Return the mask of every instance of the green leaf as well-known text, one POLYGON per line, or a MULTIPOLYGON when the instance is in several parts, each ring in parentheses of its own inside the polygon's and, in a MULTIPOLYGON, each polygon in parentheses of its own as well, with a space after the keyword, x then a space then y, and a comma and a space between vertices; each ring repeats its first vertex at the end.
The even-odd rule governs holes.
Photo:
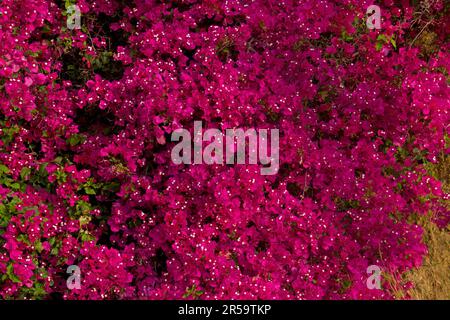
POLYGON ((16 190, 19 190, 21 186, 20 183, 14 182, 16 183, 12 183, 11 185, 11 189, 12 188, 16 190))
POLYGON ((94 241, 95 239, 95 237, 89 233, 88 232, 85 232, 81 233, 81 240, 84 242, 90 241, 94 241))
POLYGON ((60 156, 59 156, 55 158, 54 161, 55 163, 60 164, 62 163, 63 158, 60 156))
POLYGON ((49 240, 49 244, 52 246, 54 246, 55 242, 56 242, 56 238, 55 237, 51 237, 49 240))
POLYGON ((383 43, 379 42, 377 42, 375 46, 376 50, 379 51, 382 49, 383 45, 383 43))
POLYGON ((74 146, 78 145, 82 143, 86 140, 85 136, 78 134, 74 134, 70 136, 67 141, 69 145, 73 147, 74 146))
POLYGON ((61 169, 56 171, 56 178, 58 182, 59 183, 63 183, 67 181, 67 176, 66 172, 61 169))
POLYGON ((386 42, 387 42, 387 38, 386 35, 382 34, 380 34, 379 36, 378 34, 377 41, 386 42))
POLYGON ((38 241, 36 241, 34 246, 35 246, 36 249, 38 253, 41 253, 43 249, 42 242, 38 241))
POLYGON ((4 173, 9 174, 7 173, 11 173, 10 172, 9 168, 2 164, 0 164, 0 175, 4 173))
POLYGON ((28 178, 31 173, 31 169, 27 167, 23 167, 20 173, 20 177, 24 180, 28 178))
POLYGON ((14 273, 13 269, 13 265, 12 263, 7 266, 7 270, 6 274, 7 274, 9 279, 15 283, 20 283, 21 281, 14 273))
POLYGON ((391 44, 393 45, 394 49, 397 49, 397 47, 395 39, 392 37, 390 40, 391 44))
POLYGON ((30 242, 27 235, 25 234, 21 234, 17 236, 17 241, 23 242, 24 243, 28 245, 30 244, 30 242))
POLYGON ((52 249, 50 253, 52 255, 57 256, 59 251, 60 250, 56 247, 52 248, 52 249))
POLYGON ((348 34, 346 30, 343 30, 341 34, 341 38, 346 42, 350 42, 353 41, 353 37, 349 34, 348 34))
POLYGON ((84 189, 87 195, 95 195, 96 193, 97 192, 93 189, 89 187, 85 187, 84 189))

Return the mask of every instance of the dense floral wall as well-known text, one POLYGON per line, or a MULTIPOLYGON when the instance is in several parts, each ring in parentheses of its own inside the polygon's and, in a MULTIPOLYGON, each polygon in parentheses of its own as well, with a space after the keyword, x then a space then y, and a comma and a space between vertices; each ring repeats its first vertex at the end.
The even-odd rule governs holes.
MULTIPOLYGON (((438 225, 447 226, 450 217, 440 183, 425 172, 424 164, 436 162, 440 154, 449 154, 449 8, 444 1, 381 1, 381 30, 368 30, 365 11, 372 2, 364 0, 232 0, 226 1, 80 0, 81 28, 67 28, 68 7, 76 1, 26 0, 2 0, 0 6, 0 298, 89 299, 391 299, 395 285, 383 278, 382 291, 367 288, 367 266, 376 265, 399 280, 404 272, 421 264, 426 251, 417 217, 434 211, 438 225), (171 133, 178 128, 191 129, 195 120, 202 120, 204 128, 276 128, 280 130, 280 171, 275 175, 261 175, 258 165, 175 165, 171 160, 171 133), (81 272, 81 289, 69 290, 66 284, 68 265, 77 265, 81 272)), ((397 281, 396 285, 405 290, 410 284, 397 281)))

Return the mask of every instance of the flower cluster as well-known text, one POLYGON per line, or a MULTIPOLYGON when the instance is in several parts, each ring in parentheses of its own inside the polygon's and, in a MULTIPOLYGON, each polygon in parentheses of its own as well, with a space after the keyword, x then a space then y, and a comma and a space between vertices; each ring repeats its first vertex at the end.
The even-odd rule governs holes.
POLYGON ((448 198, 438 181, 427 172, 425 166, 449 155, 450 92, 448 87, 450 59, 448 54, 449 4, 439 0, 412 5, 406 0, 380 0, 382 20, 380 31, 366 28, 366 8, 373 3, 366 0, 310 0, 298 1, 228 0, 121 1, 117 0, 2 0, 0 10, 0 298, 53 299, 391 299, 397 287, 408 288, 408 283, 384 281, 382 291, 367 288, 367 266, 378 265, 387 274, 399 276, 420 264, 426 252, 418 217, 434 211, 441 228, 449 224, 448 198), (258 165, 175 165, 171 160, 171 133, 180 128, 191 128, 194 121, 202 121, 204 128, 230 129, 245 128, 280 129, 278 174, 262 176, 258 165), (81 289, 68 290, 66 283, 68 265, 78 265, 81 271, 81 289), (81 13, 81 29, 67 29, 67 4, 77 4, 81 13))

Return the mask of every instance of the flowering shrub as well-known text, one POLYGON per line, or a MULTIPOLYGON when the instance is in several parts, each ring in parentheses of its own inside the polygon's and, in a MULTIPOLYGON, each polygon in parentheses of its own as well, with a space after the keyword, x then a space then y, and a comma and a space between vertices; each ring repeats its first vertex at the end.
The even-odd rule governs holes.
POLYGON ((381 0, 382 29, 367 30, 365 12, 371 2, 364 0, 247 1, 189 0, 161 1, 80 0, 81 29, 67 29, 67 7, 75 1, 27 0, 3 0, 0 4, 0 298, 37 299, 393 299, 394 284, 384 281, 382 290, 370 290, 366 284, 368 265, 379 265, 385 274, 401 274, 420 265, 426 250, 416 218, 433 210, 440 227, 448 226, 449 214, 440 182, 428 174, 423 165, 449 153, 449 106, 448 3, 440 1, 381 0), (275 128, 280 130, 280 169, 277 175, 262 176, 256 165, 179 165, 172 163, 170 134, 178 128, 191 128, 194 121, 202 121, 205 128, 275 128), (69 290, 66 285, 68 265, 78 265, 81 271, 81 289, 69 290))

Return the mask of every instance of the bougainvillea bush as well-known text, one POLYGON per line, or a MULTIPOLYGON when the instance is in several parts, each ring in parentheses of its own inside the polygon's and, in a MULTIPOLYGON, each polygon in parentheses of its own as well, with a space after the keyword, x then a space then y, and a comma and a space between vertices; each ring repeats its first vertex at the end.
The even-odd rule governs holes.
POLYGON ((433 212, 436 224, 446 228, 450 217, 441 183, 428 174, 424 167, 449 154, 449 41, 449 6, 443 1, 380 0, 381 29, 369 30, 366 24, 366 10, 373 2, 364 0, 236 0, 222 1, 92 0, 68 1, 42 0, 1 0, 0 9, 0 297, 4 299, 392 299, 395 291, 413 285, 401 281, 403 273, 420 265, 427 251, 417 217, 433 212), (280 130, 280 169, 276 175, 261 175, 259 165, 175 165, 171 160, 171 133, 180 128, 192 129, 193 121, 202 121, 204 128, 275 128, 280 130), (369 289, 367 267, 376 264, 383 272, 382 289, 369 289), (66 283, 70 264, 81 268, 81 288, 70 290, 66 283), (68 6, 77 4, 81 12, 81 28, 67 28, 68 6))

